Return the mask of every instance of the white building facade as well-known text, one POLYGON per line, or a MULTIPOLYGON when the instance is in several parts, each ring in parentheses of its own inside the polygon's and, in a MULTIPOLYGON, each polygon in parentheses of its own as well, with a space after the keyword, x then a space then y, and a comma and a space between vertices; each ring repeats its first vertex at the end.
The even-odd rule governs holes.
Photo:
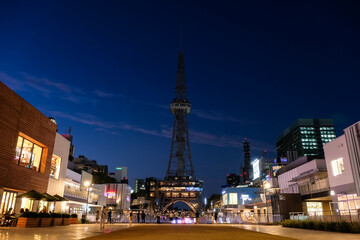
POLYGON ((331 192, 333 199, 332 205, 334 210, 341 215, 357 215, 360 211, 360 121, 343 130, 345 134, 324 145, 325 156, 326 160, 331 192))

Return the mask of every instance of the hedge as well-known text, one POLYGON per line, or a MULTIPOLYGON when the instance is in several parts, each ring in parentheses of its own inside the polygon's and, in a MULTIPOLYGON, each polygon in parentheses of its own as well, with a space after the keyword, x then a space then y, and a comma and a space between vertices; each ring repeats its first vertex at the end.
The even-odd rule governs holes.
POLYGON ((351 233, 360 233, 360 222, 345 222, 347 221, 333 222, 316 221, 308 220, 304 221, 296 220, 288 220, 281 221, 281 225, 284 227, 301 228, 308 229, 321 230, 338 232, 351 233))
POLYGON ((50 214, 48 213, 38 213, 38 217, 41 218, 50 218, 50 214))
POLYGON ((76 214, 71 214, 71 218, 77 218, 79 216, 76 214))

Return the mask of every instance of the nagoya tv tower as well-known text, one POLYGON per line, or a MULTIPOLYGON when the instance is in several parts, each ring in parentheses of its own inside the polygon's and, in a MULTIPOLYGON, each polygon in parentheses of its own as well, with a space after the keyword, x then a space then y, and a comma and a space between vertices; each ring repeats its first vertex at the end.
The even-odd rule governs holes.
POLYGON ((186 91, 184 65, 184 59, 183 52, 180 50, 178 61, 178 65, 177 80, 175 90, 175 97, 170 105, 171 111, 174 115, 174 120, 170 156, 166 176, 162 185, 159 189, 162 211, 164 211, 173 204, 179 201, 186 203, 195 213, 201 206, 201 201, 200 196, 202 192, 203 181, 196 179, 192 161, 189 139, 187 115, 190 113, 191 105, 186 96, 186 91))

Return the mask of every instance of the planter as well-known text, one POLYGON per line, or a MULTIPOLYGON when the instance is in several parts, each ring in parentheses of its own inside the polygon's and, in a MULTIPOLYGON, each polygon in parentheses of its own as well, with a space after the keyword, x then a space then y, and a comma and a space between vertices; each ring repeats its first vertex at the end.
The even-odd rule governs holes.
POLYGON ((61 218, 63 219, 62 224, 63 225, 70 225, 70 218, 61 218))
POLYGON ((38 218, 29 218, 19 217, 17 223, 17 227, 28 228, 39 227, 40 219, 38 218))
POLYGON ((51 226, 58 226, 62 225, 62 218, 50 218, 51 220, 51 226))
POLYGON ((78 224, 79 220, 78 222, 78 218, 70 218, 70 224, 78 224))
POLYGON ((40 218, 40 227, 50 227, 51 225, 51 218, 40 218))

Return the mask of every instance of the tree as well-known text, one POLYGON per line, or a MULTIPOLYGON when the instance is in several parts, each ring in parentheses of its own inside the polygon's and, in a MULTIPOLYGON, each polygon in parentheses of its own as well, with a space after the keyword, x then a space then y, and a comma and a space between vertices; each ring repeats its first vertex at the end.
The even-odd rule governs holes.
POLYGON ((92 172, 93 178, 93 183, 96 184, 115 183, 117 183, 116 179, 113 178, 101 172, 92 172))

